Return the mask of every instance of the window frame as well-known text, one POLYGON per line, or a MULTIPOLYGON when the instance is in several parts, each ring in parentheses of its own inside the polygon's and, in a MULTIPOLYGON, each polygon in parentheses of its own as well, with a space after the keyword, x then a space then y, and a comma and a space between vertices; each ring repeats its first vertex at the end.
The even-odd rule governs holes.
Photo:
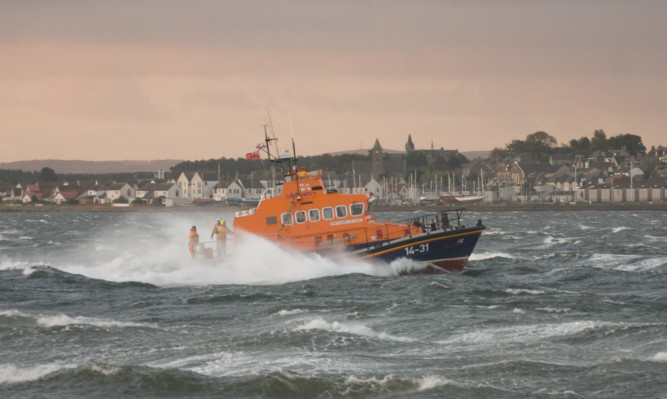
POLYGON ((320 210, 317 208, 312 208, 307 211, 308 216, 308 220, 311 222, 317 222, 321 219, 320 216, 320 210), (316 218, 315 219, 311 217, 311 212, 315 212, 316 216, 316 218))
POLYGON ((335 217, 335 212, 333 207, 326 207, 322 209, 322 219, 325 220, 333 220, 335 217), (326 211, 330 209, 331 215, 332 216, 328 217, 326 215, 326 211))
POLYGON ((305 210, 299 210, 294 212, 294 220, 297 224, 301 224, 306 223, 307 219, 308 221, 308 216, 305 210), (303 219, 302 221, 299 221, 299 216, 296 215, 302 215, 303 219))
POLYGON ((347 208, 347 206, 345 205, 339 205, 335 207, 335 212, 336 218, 340 219, 344 219, 348 217, 347 208), (344 210, 344 216, 340 216, 339 214, 339 210, 344 210))
POLYGON ((362 216, 364 213, 365 208, 365 204, 362 202, 357 202, 350 204, 349 209, 350 207, 350 216, 354 217, 357 216, 362 216), (356 205, 360 205, 361 207, 361 212, 357 214, 352 211, 354 205, 355 207, 356 205))

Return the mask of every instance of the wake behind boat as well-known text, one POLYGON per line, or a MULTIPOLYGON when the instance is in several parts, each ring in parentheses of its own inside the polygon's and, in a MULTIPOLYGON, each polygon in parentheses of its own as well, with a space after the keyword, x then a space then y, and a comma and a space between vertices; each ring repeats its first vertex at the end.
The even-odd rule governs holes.
POLYGON ((407 221, 391 222, 381 222, 369 212, 373 201, 372 194, 342 194, 333 189, 328 189, 323 182, 321 170, 309 172, 296 167, 296 158, 273 157, 268 149, 271 140, 267 135, 265 150, 271 160, 278 162, 290 161, 294 163, 285 176, 283 181, 264 191, 256 208, 237 212, 233 224, 235 230, 243 231, 266 238, 280 246, 302 251, 308 251, 326 254, 342 249, 363 259, 374 259, 387 262, 405 258, 435 266, 426 270, 433 272, 442 271, 461 271, 466 263, 485 227, 480 220, 475 226, 467 227, 461 223, 462 209, 444 211, 440 213, 421 216, 407 221), (455 216, 450 222, 450 213, 455 216))

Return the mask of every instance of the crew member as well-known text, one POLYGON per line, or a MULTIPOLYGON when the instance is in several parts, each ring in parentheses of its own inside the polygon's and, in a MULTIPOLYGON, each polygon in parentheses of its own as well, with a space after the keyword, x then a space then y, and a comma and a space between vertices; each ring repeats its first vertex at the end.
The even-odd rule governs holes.
POLYGON ((220 257, 226 255, 226 242, 227 234, 233 234, 233 232, 227 228, 225 220, 218 220, 211 233, 211 239, 216 234, 217 250, 217 256, 220 257))
POLYGON ((451 229, 451 225, 450 225, 447 212, 443 211, 441 212, 441 216, 442 226, 443 230, 446 230, 451 229))
POLYGON ((192 226, 189 233, 189 251, 194 258, 195 254, 195 250, 199 244, 199 236, 196 229, 196 226, 192 226))

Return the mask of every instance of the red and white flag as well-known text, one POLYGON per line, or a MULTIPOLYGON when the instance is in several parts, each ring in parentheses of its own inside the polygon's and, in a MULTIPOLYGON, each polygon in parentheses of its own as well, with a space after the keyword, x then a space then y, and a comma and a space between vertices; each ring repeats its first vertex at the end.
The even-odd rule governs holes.
POLYGON ((246 160, 249 160, 260 159, 260 156, 259 151, 254 151, 256 152, 252 152, 246 153, 246 160))

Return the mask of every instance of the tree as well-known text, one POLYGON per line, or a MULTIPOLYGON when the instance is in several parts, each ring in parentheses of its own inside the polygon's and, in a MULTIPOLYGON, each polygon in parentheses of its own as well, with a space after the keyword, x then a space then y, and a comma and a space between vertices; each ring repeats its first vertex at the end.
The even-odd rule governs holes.
POLYGON ((543 162, 548 160, 549 156, 557 145, 557 140, 552 136, 542 131, 527 135, 526 140, 514 140, 509 144, 507 146, 507 151, 509 155, 526 155, 543 162))
POLYGON ((592 152, 596 151, 600 151, 605 152, 608 150, 609 146, 604 130, 600 129, 595 131, 593 137, 591 140, 591 150, 592 152))
POLYGON ((630 134, 629 133, 615 136, 608 139, 609 148, 618 149, 625 147, 626 151, 630 154, 636 157, 639 154, 646 155, 646 147, 643 145, 641 137, 636 135, 630 134))
POLYGON ((54 170, 50 168, 44 166, 38 176, 38 180, 42 182, 56 182, 57 180, 57 176, 54 170))
POLYGON ((491 150, 490 157, 497 161, 500 161, 505 159, 508 155, 508 150, 495 147, 492 151, 491 150))
POLYGON ((406 162, 406 167, 408 171, 415 170, 413 169, 418 169, 427 165, 427 161, 425 153, 422 151, 412 151, 407 154, 405 158, 406 162))
POLYGON ((587 157, 591 155, 591 142, 588 138, 584 136, 579 139, 580 140, 574 139, 569 142, 571 152, 580 155, 587 157))
POLYGON ((534 133, 527 136, 526 141, 529 145, 537 147, 542 147, 553 148, 557 146, 557 139, 543 131, 539 131, 534 133))

